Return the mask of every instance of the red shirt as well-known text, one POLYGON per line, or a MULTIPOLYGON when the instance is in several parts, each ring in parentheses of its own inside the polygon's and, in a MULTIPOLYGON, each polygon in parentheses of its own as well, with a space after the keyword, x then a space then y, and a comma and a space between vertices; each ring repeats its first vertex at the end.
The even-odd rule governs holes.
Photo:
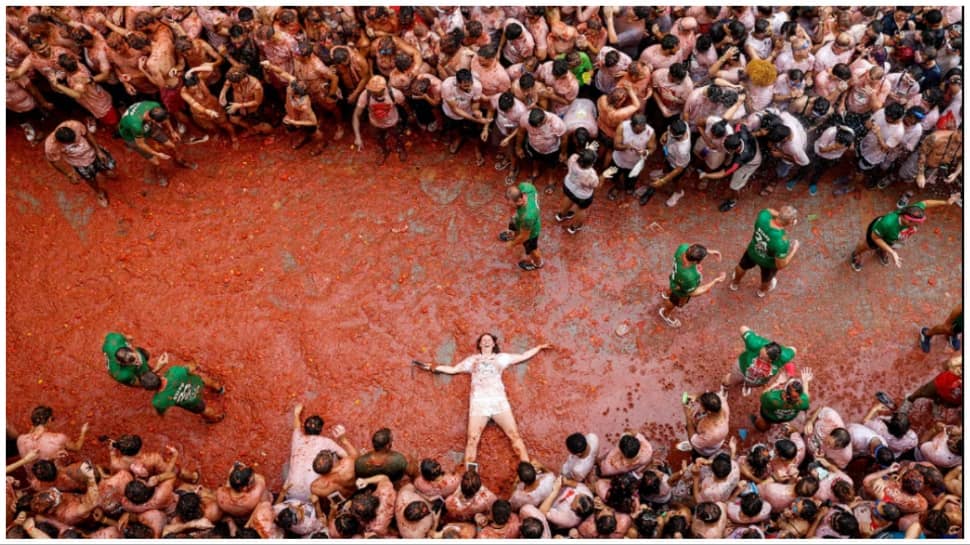
POLYGON ((962 377, 948 370, 940 373, 934 380, 934 385, 941 400, 949 405, 962 406, 962 377))

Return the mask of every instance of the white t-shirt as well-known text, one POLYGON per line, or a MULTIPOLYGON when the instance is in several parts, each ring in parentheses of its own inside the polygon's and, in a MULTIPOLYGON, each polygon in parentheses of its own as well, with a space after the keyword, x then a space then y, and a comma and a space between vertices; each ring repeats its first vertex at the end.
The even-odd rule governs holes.
POLYGON ((463 110, 470 110, 472 103, 482 98, 482 85, 479 80, 473 76, 473 84, 472 89, 468 92, 461 90, 458 85, 457 78, 453 76, 444 80, 441 85, 442 107, 444 113, 450 118, 456 120, 462 120, 463 118, 454 112, 448 104, 449 99, 455 101, 458 107, 463 110))
POLYGON ((548 520, 558 528, 565 529, 570 529, 579 525, 583 519, 573 511, 571 505, 577 495, 587 495, 591 500, 595 497, 588 487, 584 484, 578 483, 576 488, 565 486, 561 489, 559 495, 546 515, 548 520))
MULTIPOLYGON (((890 149, 901 144, 904 133, 904 129, 901 121, 891 124, 887 123, 885 116, 885 109, 880 109, 871 116, 872 123, 880 128, 883 140, 890 149)), ((873 130, 869 131, 863 139, 859 147, 863 157, 871 164, 876 165, 882 162, 886 157, 886 152, 880 147, 878 139, 873 130)))
POLYGON ((613 152, 613 159, 617 166, 624 169, 632 169, 640 159, 640 152, 646 150, 648 142, 654 135, 654 129, 648 124, 646 125, 644 131, 638 134, 633 129, 631 120, 626 120, 621 123, 618 129, 623 133, 623 143, 632 149, 619 150, 613 152))
POLYGON ((324 529, 325 527, 322 521, 317 518, 314 506, 307 502, 295 500, 287 500, 282 503, 273 505, 273 511, 278 516, 280 512, 289 507, 296 511, 302 511, 304 517, 290 528, 289 531, 300 536, 308 537, 324 529))
POLYGON ((846 427, 852 439, 851 444, 853 456, 868 456, 870 453, 870 443, 873 438, 878 438, 879 442, 885 446, 886 442, 873 430, 861 424, 855 423, 849 423, 846 427))
POLYGON ((594 84, 596 88, 602 92, 607 94, 613 91, 616 86, 616 81, 619 77, 619 73, 626 70, 632 61, 631 57, 609 46, 604 46, 597 55, 594 63, 600 63, 601 68, 597 69, 594 79, 594 84), (613 67, 606 67, 603 63, 606 56, 610 51, 617 51, 620 57, 619 61, 613 67))
POLYGON ((795 156, 795 163, 800 166, 806 166, 810 164, 810 160, 807 154, 807 143, 808 137, 805 129, 801 122, 791 114, 787 112, 779 112, 784 124, 792 131, 792 139, 779 146, 787 155, 795 156))
POLYGON ((744 45, 752 49, 759 59, 767 59, 771 54, 773 47, 772 39, 770 36, 762 39, 759 39, 753 36, 753 34, 749 34, 744 45))
POLYGON ((564 185, 575 196, 580 199, 587 199, 592 197, 595 189, 598 184, 599 179, 594 167, 586 168, 581 168, 578 164, 578 154, 572 154, 567 161, 567 173, 564 179, 564 185))
POLYGON ((589 453, 584 457, 579 457, 570 453, 563 465, 561 471, 561 475, 565 478, 581 482, 585 480, 594 467, 600 444, 598 436, 594 433, 589 433, 584 436, 586 440, 589 453))
POLYGON ((532 491, 525 491, 524 484, 519 482, 509 499, 510 504, 514 510, 519 510, 525 505, 539 506, 549 495, 553 489, 556 478, 550 471, 537 475, 537 485, 532 491))
POLYGON ((537 127, 533 127, 528 120, 529 115, 524 115, 520 120, 520 127, 527 131, 528 135, 528 142, 535 151, 544 154, 549 154, 558 151, 560 147, 560 139, 566 132, 566 126, 562 119, 555 115, 545 112, 545 121, 537 127))
POLYGON ((287 478, 287 482, 292 484, 285 497, 306 502, 311 498, 310 485, 319 475, 314 472, 312 465, 317 454, 322 450, 332 450, 341 458, 347 456, 347 452, 334 441, 328 437, 317 435, 305 435, 301 429, 294 429, 291 439, 291 450, 287 478))
POLYGON ((522 116, 528 114, 528 110, 524 104, 517 98, 513 98, 513 106, 507 111, 502 111, 499 107, 499 99, 500 95, 495 95, 490 99, 491 107, 496 111, 494 122, 500 134, 507 137, 512 132, 519 126, 522 116))
POLYGON ((863 423, 870 428, 882 437, 897 458, 903 453, 917 447, 918 443, 918 437, 915 431, 911 429, 906 432, 901 439, 890 434, 886 424, 888 417, 877 417, 863 423))
POLYGON ((836 160, 842 157, 848 148, 846 147, 841 147, 837 150, 824 152, 821 150, 835 143, 838 130, 838 126, 830 126, 817 138, 814 144, 814 150, 816 155, 825 159, 836 160))
POLYGON ((665 147, 667 160, 672 167, 679 168, 685 168, 689 165, 691 156, 691 145, 689 133, 681 140, 676 140, 668 131, 668 137, 665 147))

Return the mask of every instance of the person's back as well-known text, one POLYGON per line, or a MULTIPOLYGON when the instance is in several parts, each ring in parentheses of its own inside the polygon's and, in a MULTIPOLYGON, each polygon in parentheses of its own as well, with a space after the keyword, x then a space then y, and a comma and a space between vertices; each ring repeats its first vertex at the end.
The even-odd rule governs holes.
POLYGON ((372 444, 374 450, 358 457, 355 462, 355 471, 358 478, 366 478, 381 474, 389 477, 391 481, 398 481, 404 476, 408 465, 408 459, 399 452, 391 450, 392 435, 390 429, 384 428, 375 432, 372 438, 372 444))

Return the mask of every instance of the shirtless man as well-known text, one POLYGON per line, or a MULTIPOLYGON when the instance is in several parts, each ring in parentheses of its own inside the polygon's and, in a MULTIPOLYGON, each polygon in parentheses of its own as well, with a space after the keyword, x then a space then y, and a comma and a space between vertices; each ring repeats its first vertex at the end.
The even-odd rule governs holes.
POLYGON ((607 95, 602 95, 597 102, 597 123, 599 131, 598 140, 606 151, 604 161, 608 164, 612 159, 612 149, 616 131, 620 124, 629 119, 641 109, 641 102, 630 83, 623 86, 619 86, 607 95))
POLYGON ((460 484, 461 477, 454 473, 445 473, 438 462, 432 459, 425 459, 420 462, 419 469, 420 472, 414 482, 416 490, 426 499, 430 501, 437 499, 442 499, 449 496, 455 492, 460 484))
POLYGON ((388 531, 390 524, 394 519, 396 492, 393 484, 386 475, 381 474, 370 477, 356 479, 356 486, 358 490, 368 489, 362 494, 358 493, 351 501, 351 510, 364 524, 364 535, 368 538, 372 537, 383 538, 389 537, 388 531), (368 485, 376 485, 376 490, 370 491, 368 485))
POLYGON ((476 469, 470 467, 462 477, 460 488, 445 499, 445 506, 449 519, 456 521, 466 521, 473 520, 475 514, 488 512, 497 498, 494 493, 483 485, 476 469))
POLYGON ((182 100, 188 105, 195 124, 207 132, 219 128, 227 134, 234 150, 238 149, 238 140, 235 127, 229 120, 225 110, 209 89, 204 74, 211 74, 213 69, 209 63, 189 69, 184 76, 182 88, 180 92, 182 100), (203 79, 199 80, 198 74, 203 74, 203 79))
POLYGON ((260 502, 268 502, 273 498, 266 486, 265 478, 259 474, 255 474, 251 468, 245 466, 237 461, 229 475, 227 483, 216 490, 216 497, 219 508, 228 515, 234 517, 248 517, 260 502))
POLYGON ((691 448, 704 457, 711 457, 720 450, 729 432, 729 425, 730 413, 727 401, 727 394, 723 386, 720 392, 705 392, 699 396, 699 403, 693 403, 693 398, 688 397, 684 407, 688 439, 687 445, 678 445, 678 449, 682 447, 691 448))
POLYGON ((174 47, 180 63, 186 71, 206 65, 210 67, 204 78, 204 82, 208 85, 216 85, 221 78, 222 74, 220 67, 224 61, 223 57, 207 42, 197 37, 186 35, 182 27, 175 23, 168 23, 176 34, 174 47))
POLYGON ((83 521, 99 506, 99 493, 95 478, 95 470, 90 463, 84 463, 79 469, 87 480, 88 486, 84 495, 62 493, 55 488, 34 494, 28 494, 18 500, 18 505, 22 502, 31 506, 30 511, 37 515, 46 515, 65 525, 76 525, 83 521))
POLYGON ((258 113, 264 98, 264 92, 262 84, 258 79, 239 68, 233 68, 228 73, 219 96, 219 103, 226 109, 230 122, 243 128, 243 136, 249 135, 250 131, 255 131, 264 134, 272 133, 272 127, 260 118, 258 113), (228 93, 231 89, 232 93, 232 100, 228 101, 228 93))
POLYGON ((409 483, 405 485, 398 491, 395 506, 395 519, 400 537, 404 539, 421 539, 429 537, 429 533, 433 531, 437 524, 437 515, 431 511, 431 505, 416 490, 414 485, 409 483))
POLYGON ((30 452, 36 450, 40 459, 51 460, 64 460, 69 457, 68 451, 78 452, 83 445, 89 425, 86 421, 83 425, 80 435, 76 441, 70 442, 68 436, 62 433, 48 431, 47 426, 53 418, 53 412, 51 408, 46 406, 37 406, 31 413, 31 422, 33 426, 29 432, 17 436, 17 448, 21 456, 25 456, 30 452))
POLYGON ((107 55, 115 73, 129 95, 134 96, 138 94, 153 95, 157 93, 158 89, 139 68, 139 60, 149 54, 150 43, 142 33, 131 33, 126 36, 117 33, 109 36, 105 42, 108 47, 107 55))
POLYGON ((69 120, 60 124, 45 140, 45 157, 50 164, 74 184, 78 183, 82 179, 96 192, 98 205, 108 207, 108 197, 105 190, 101 188, 97 180, 98 173, 103 173, 110 178, 115 178, 114 168, 116 164, 112 156, 96 142, 93 136, 81 122, 73 120, 69 120), (68 168, 62 168, 61 163, 66 164, 68 168))
POLYGON ((142 514, 155 510, 164 511, 174 506, 176 499, 174 493, 174 489, 176 482, 175 475, 171 472, 151 477, 146 481, 135 479, 129 482, 125 487, 124 494, 121 500, 122 507, 126 513, 142 514))
MULTIPOLYGON (((339 457, 334 451, 326 449, 320 451, 313 461, 313 470, 318 475, 310 486, 311 494, 320 498, 329 498, 336 493, 341 497, 349 497, 350 493, 354 490, 356 475, 354 462, 359 453, 344 436, 340 434, 340 439, 347 452, 347 456, 339 457)), ((336 502, 342 501, 337 496, 336 502)))
POLYGON ((347 46, 336 46, 331 49, 332 66, 338 75, 342 92, 348 103, 355 104, 359 95, 363 92, 371 77, 371 70, 370 65, 366 58, 355 49, 347 46))
POLYGON ((636 433, 631 430, 627 430, 620 439, 617 446, 613 447, 599 458, 600 476, 609 477, 632 471, 637 471, 649 465, 653 454, 653 448, 649 441, 640 433, 636 433))
MULTIPOLYGON (((940 130, 935 130, 926 135, 917 151, 910 155, 904 162, 900 170, 900 175, 902 179, 907 181, 915 179, 918 188, 923 189, 928 184, 935 184, 941 182, 951 185, 961 177, 963 166, 963 137, 962 130, 954 130, 951 126, 940 130)), ((953 185, 953 191, 957 191, 959 186, 953 185)))
POLYGON ((95 82, 87 68, 68 55, 62 55, 58 62, 67 77, 63 84, 58 81, 50 82, 53 89, 74 99, 105 127, 113 129, 119 120, 119 114, 112 104, 112 97, 101 85, 95 82))
MULTIPOLYGON (((311 493, 311 485, 317 477, 317 473, 314 469, 314 462, 321 450, 330 450, 341 458, 347 457, 348 451, 343 448, 336 442, 328 437, 321 435, 324 423, 322 418, 317 415, 311 415, 301 422, 303 407, 301 403, 294 408, 293 419, 293 431, 291 435, 291 443, 286 482, 291 485, 288 490, 287 499, 296 499, 309 502, 311 493)), ((344 444, 349 444, 344 437, 345 431, 342 426, 338 425, 333 428, 334 435, 344 444)))

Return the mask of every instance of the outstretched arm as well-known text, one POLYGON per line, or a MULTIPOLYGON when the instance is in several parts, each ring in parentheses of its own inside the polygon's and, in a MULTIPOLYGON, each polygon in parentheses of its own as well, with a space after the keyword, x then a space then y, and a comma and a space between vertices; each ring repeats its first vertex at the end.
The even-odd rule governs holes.
POLYGON ((512 357, 509 365, 512 365, 523 362, 531 358, 543 350, 552 348, 551 344, 542 344, 530 349, 525 352, 521 354, 508 354, 512 357))
POLYGON ((462 360, 457 366, 438 366, 432 367, 431 371, 434 373, 453 374, 458 374, 466 371, 461 370, 468 367, 472 364, 472 360, 477 356, 470 356, 462 360))

